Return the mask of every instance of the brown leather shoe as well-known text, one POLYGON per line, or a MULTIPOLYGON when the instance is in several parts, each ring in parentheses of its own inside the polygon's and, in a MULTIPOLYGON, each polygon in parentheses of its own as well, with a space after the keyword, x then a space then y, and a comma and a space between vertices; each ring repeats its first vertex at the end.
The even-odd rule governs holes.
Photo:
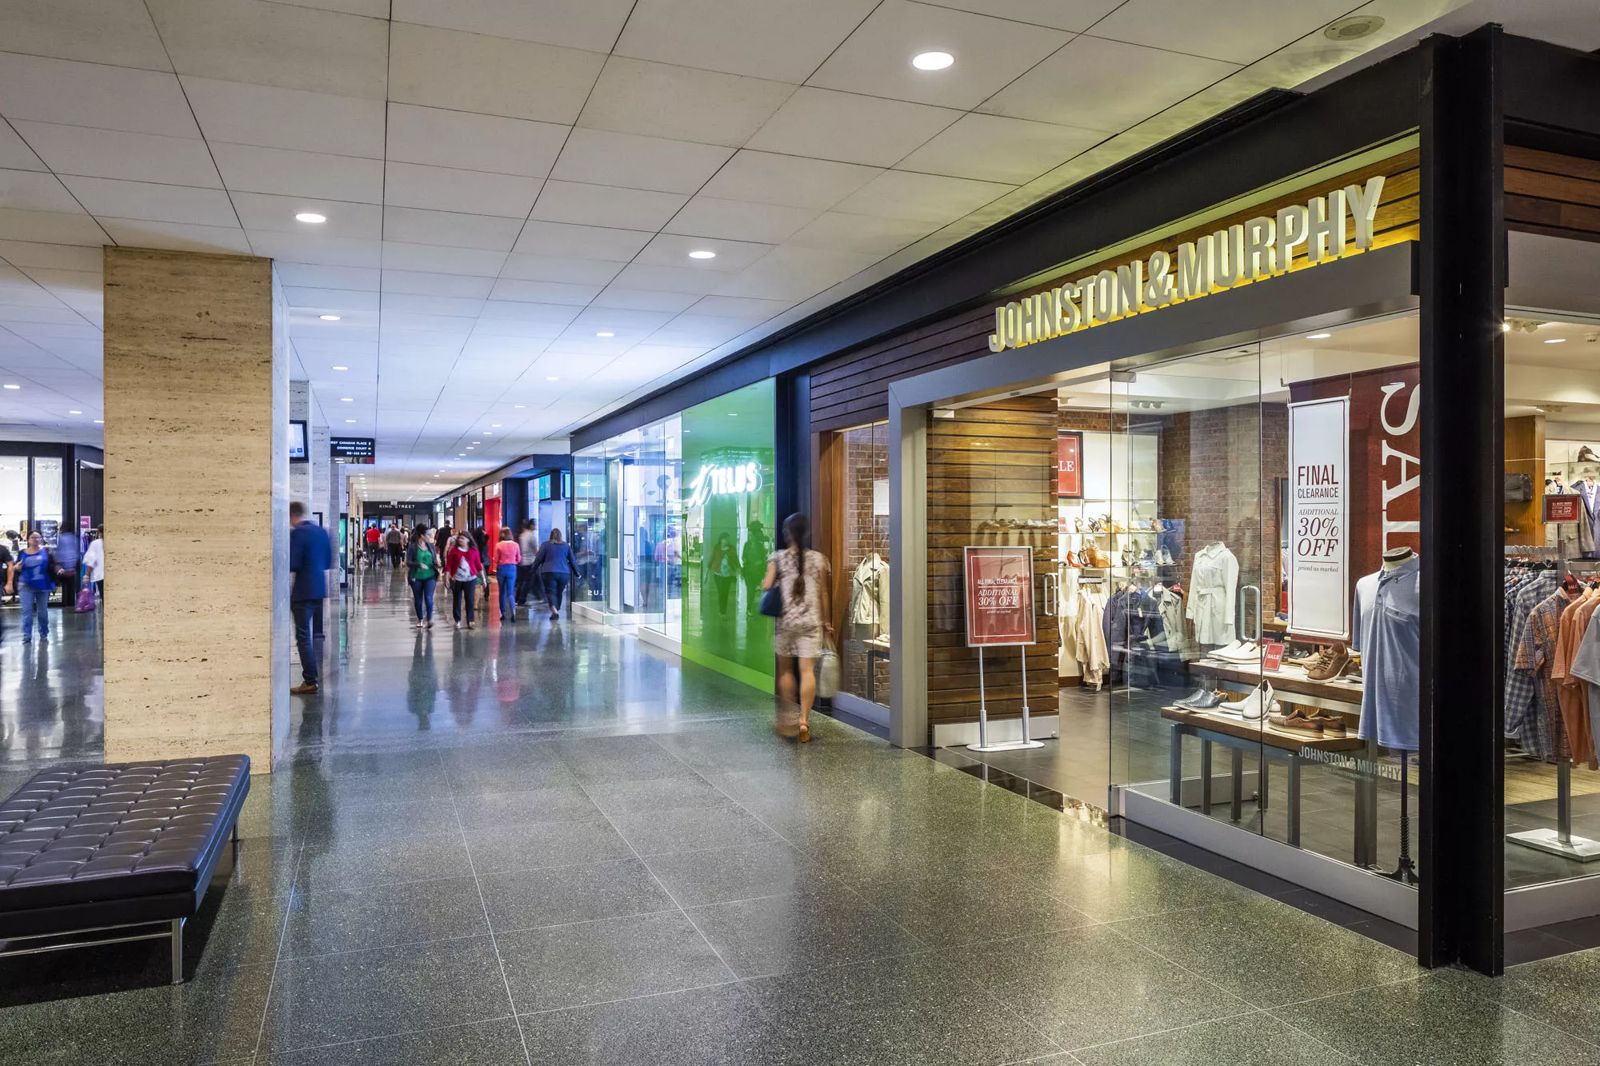
POLYGON ((1317 681, 1326 681, 1337 677, 1344 669, 1349 661, 1349 651, 1342 645, 1331 647, 1322 662, 1308 668, 1307 675, 1310 680, 1317 681))
POLYGON ((1287 714, 1275 714, 1269 716, 1269 724, 1275 728, 1290 731, 1315 734, 1319 736, 1324 733, 1319 719, 1304 716, 1300 708, 1296 708, 1287 714))
POLYGON ((307 682, 290 688, 291 695, 313 695, 319 693, 319 685, 314 682, 307 682))
POLYGON ((1321 712, 1313 716, 1310 720, 1319 725, 1324 736, 1334 738, 1345 738, 1348 734, 1348 728, 1344 716, 1327 712, 1321 712))

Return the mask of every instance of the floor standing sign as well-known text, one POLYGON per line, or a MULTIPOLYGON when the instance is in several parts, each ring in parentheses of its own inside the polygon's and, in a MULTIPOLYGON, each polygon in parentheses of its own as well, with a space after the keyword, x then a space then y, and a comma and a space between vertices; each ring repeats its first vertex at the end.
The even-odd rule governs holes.
POLYGON ((1033 548, 1019 546, 968 546, 963 548, 963 578, 966 644, 978 650, 980 698, 978 743, 968 746, 971 751, 995 751, 1042 747, 1043 743, 1031 739, 1027 694, 1026 647, 1036 643, 1033 588, 1033 548), (985 647, 1019 646, 1022 668, 1021 741, 988 743, 984 658, 985 647))

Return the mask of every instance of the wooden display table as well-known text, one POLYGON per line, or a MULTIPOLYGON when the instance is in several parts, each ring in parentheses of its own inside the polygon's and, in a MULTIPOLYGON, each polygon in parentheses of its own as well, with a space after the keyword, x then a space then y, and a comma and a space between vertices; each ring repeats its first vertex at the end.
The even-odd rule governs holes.
MULTIPOLYGON (((1212 746, 1219 744, 1229 749, 1232 790, 1229 815, 1235 823, 1242 821, 1243 764, 1245 752, 1256 752, 1263 762, 1258 778, 1259 808, 1263 816, 1269 805, 1267 761, 1283 762, 1287 773, 1287 844, 1300 847, 1300 781, 1302 765, 1312 756, 1322 753, 1350 753, 1374 769, 1377 765, 1377 744, 1355 736, 1363 690, 1357 681, 1311 681, 1302 668, 1286 666, 1264 675, 1280 704, 1310 706, 1345 717, 1349 734, 1344 737, 1323 737, 1228 716, 1170 706, 1162 708, 1162 716, 1173 724, 1169 760, 1169 801, 1182 805, 1182 737, 1191 736, 1201 743, 1201 810, 1209 815, 1212 793, 1212 746)), ((1376 863, 1377 781, 1374 772, 1357 773, 1353 835, 1353 858, 1358 867, 1376 863)), ((1187 665, 1207 688, 1225 687, 1246 694, 1263 681, 1261 666, 1201 658, 1187 665)))
POLYGON ((875 692, 875 671, 873 663, 874 659, 881 659, 887 662, 890 658, 890 645, 887 637, 877 637, 861 641, 866 655, 866 697, 869 702, 877 702, 875 692))

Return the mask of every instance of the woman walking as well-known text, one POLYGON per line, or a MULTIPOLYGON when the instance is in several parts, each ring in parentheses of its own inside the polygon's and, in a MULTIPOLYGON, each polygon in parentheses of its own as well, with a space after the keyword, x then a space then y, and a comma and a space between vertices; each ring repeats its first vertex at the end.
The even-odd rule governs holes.
POLYGON ((549 537, 541 547, 533 563, 536 574, 543 583, 550 612, 549 619, 558 619, 563 596, 576 566, 571 546, 564 543, 561 529, 553 529, 549 537))
POLYGON ((39 532, 29 532, 26 547, 21 550, 12 566, 13 580, 20 598, 23 616, 23 643, 31 643, 36 620, 41 640, 48 640, 48 600, 55 585, 54 565, 39 532))
POLYGON ((413 593, 417 629, 431 629, 433 625, 434 600, 439 570, 432 533, 421 528, 408 549, 408 575, 413 593))
MULTIPOLYGON (((764 591, 778 584, 782 598, 782 613, 777 621, 774 641, 781 698, 787 706, 799 702, 798 737, 802 743, 810 740, 809 717, 816 692, 816 667, 824 649, 824 634, 832 636, 828 560, 819 552, 805 548, 809 530, 807 517, 795 512, 784 521, 785 549, 772 553, 761 587, 764 591), (798 666, 798 701, 795 674, 798 666)), ((787 725, 779 724, 780 734, 789 735, 787 725)))
POLYGON ((509 526, 499 529, 499 540, 494 549, 499 606, 502 622, 515 621, 515 595, 518 570, 522 561, 520 547, 509 526))
POLYGON ((104 601, 105 549, 103 536, 100 530, 91 530, 89 544, 85 551, 82 562, 86 580, 98 595, 102 605, 104 601))
POLYGON ((484 573, 481 556, 469 535, 463 532, 456 536, 454 543, 446 554, 445 569, 450 585, 452 601, 452 611, 455 627, 460 630, 464 602, 467 629, 474 629, 477 586, 484 573))

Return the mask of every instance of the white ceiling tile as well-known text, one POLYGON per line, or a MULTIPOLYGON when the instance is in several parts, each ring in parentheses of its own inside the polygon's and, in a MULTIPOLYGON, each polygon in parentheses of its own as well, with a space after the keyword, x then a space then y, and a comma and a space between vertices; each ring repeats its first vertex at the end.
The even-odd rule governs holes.
POLYGON ((738 152, 700 190, 703 195, 719 198, 819 209, 825 209, 856 190, 880 172, 879 168, 756 151, 746 149, 738 152))
POLYGON ((170 71, 170 65, 160 39, 142 0, 6 0, 3 9, 5 51, 118 66, 170 71))
POLYGON ((406 22, 587 50, 600 53, 609 52, 633 6, 633 0, 587 0, 581 5, 562 0, 393 0, 392 17, 398 22, 406 22))
POLYGON ((611 284, 593 302, 592 306, 596 308, 635 308, 640 310, 670 312, 674 313, 685 310, 696 302, 699 294, 644 290, 611 284))
POLYGON ((391 0, 279 0, 279 2, 291 3, 297 6, 384 19, 389 17, 391 0))
POLYGON ((385 169, 385 203, 395 206, 508 217, 525 219, 541 186, 538 178, 397 162, 390 162, 385 169))
POLYGON ((388 337, 411 333, 422 333, 453 336, 464 342, 476 320, 469 317, 415 313, 404 311, 389 311, 382 315, 382 336, 388 337))
POLYGON ((383 234, 383 209, 376 204, 347 202, 300 196, 281 196, 261 193, 233 192, 231 199, 243 227, 252 234, 263 231, 298 234, 313 238, 334 238, 364 240, 378 240, 383 234), (300 212, 315 212, 325 215, 326 222, 318 224, 302 222, 294 217, 300 212))
POLYGON ((200 134, 176 78, 171 74, 38 57, 0 53, 0 96, 6 118, 48 122, 183 137, 196 137, 200 134))
POLYGON ((16 128, 42 160, 56 173, 136 180, 200 187, 221 187, 221 183, 206 144, 200 139, 171 137, 44 123, 17 121, 16 128))
POLYGON ((652 291, 663 291, 699 295, 707 294, 730 275, 726 273, 698 270, 685 266, 653 266, 635 263, 628 266, 617 276, 615 284, 620 287, 652 291))
POLYGON ((514 250, 520 253, 625 262, 630 261, 650 240, 654 233, 601 226, 589 226, 530 220, 525 225, 514 250))
POLYGON ((273 266, 283 285, 366 291, 378 291, 381 272, 375 269, 331 266, 282 261, 276 261, 273 266))
POLYGON ((557 304, 585 306, 601 291, 601 285, 584 285, 502 278, 496 282, 491 294, 492 299, 534 303, 557 304))
POLYGON ((70 213, 79 210, 80 206, 55 175, 45 172, 18 170, 0 170, 0 206, 20 210, 70 213))
POLYGON ((389 96, 393 101, 567 124, 574 122, 605 60, 597 53, 481 35, 396 23, 391 31, 389 96))
POLYGON ((193 225, 237 228, 239 224, 227 194, 219 189, 200 189, 181 186, 98 178, 70 176, 61 179, 85 209, 95 216, 183 223, 193 225))
POLYGON ((479 299, 487 298, 494 284, 495 278, 386 269, 382 274, 382 288, 385 293, 479 299))
POLYGON ((212 141, 210 148, 225 185, 232 191, 318 198, 374 204, 382 202, 384 165, 382 160, 350 156, 302 152, 212 141))
POLYGON ((579 118, 578 126, 733 147, 741 146, 772 116, 795 89, 791 84, 612 56, 607 62, 579 118))
POLYGON ((291 308, 296 311, 311 311, 317 314, 337 312, 347 319, 358 314, 376 315, 380 308, 379 293, 369 291, 293 286, 285 286, 283 292, 291 308))
POLYGON ((705 196, 696 196, 665 226, 668 232, 679 234, 775 244, 785 239, 817 215, 816 209, 717 199, 705 196))
POLYGON ((47 169, 11 126, 0 119, 0 168, 41 171, 47 169))
POLYGON ((383 21, 262 0, 145 0, 176 70, 181 74, 379 100, 385 97, 388 50, 388 27, 383 21))
POLYGON ((485 321, 497 321, 566 327, 582 309, 573 305, 556 305, 490 300, 486 304, 479 321, 480 328, 485 321))
POLYGON ((1136 123, 1238 69, 1227 63, 1081 35, 984 103, 979 111, 1049 122, 1070 115, 1078 126, 1115 132, 1136 123))
POLYGON ((1125 0, 938 0, 940 6, 1071 31, 1086 31, 1108 13, 1119 6, 1125 0))
POLYGON ((1027 183, 1104 139, 1105 133, 1066 126, 975 113, 968 114, 900 162, 898 169, 1016 184, 1027 183))
POLYGON ((386 290, 382 295, 382 310, 386 314, 392 311, 434 315, 454 316, 475 319, 481 311, 484 303, 483 298, 474 298, 404 294, 386 290))
POLYGON ((251 254, 253 250, 243 231, 235 227, 212 226, 153 220, 137 220, 102 217, 99 221, 114 241, 124 246, 234 254, 251 254))
POLYGON ((891 171, 883 174, 837 205, 840 212, 924 221, 942 225, 975 210, 1013 190, 1012 185, 927 174, 891 171))
MULTIPOLYGON (((542 339, 547 341, 556 337, 574 316, 570 314, 547 323, 529 321, 525 318, 513 318, 503 311, 497 311, 497 315, 480 315, 471 335, 473 339, 495 339, 502 342, 509 341, 529 343, 542 339)), ((568 307, 556 309, 565 312, 576 312, 578 308, 568 307)))
POLYGON ((1066 43, 1072 37, 1068 33, 907 0, 884 0, 808 81, 808 85, 969 110, 1066 43), (914 68, 911 57, 937 49, 953 54, 956 62, 946 70, 931 72, 914 68))
POLYGON ((876 0, 727 0, 639 0, 616 47, 616 54, 678 65, 799 83, 804 81, 873 9, 876 0))
POLYGON ((97 247, 105 243, 105 234, 89 215, 81 211, 73 213, 28 211, 0 207, 0 240, 76 245, 91 245, 97 247))
POLYGON ((744 297, 716 296, 706 296, 691 307, 691 313, 698 316, 717 316, 759 322, 764 321, 788 309, 791 305, 789 301, 756 299, 744 297))
POLYGON ((387 152, 390 160, 534 177, 546 177, 570 131, 570 126, 396 103, 390 103, 387 152))
POLYGON ((385 134, 383 101, 257 85, 251 85, 185 76, 183 83, 205 136, 209 141, 383 159, 385 134))
POLYGON ((491 277, 497 275, 506 257, 504 252, 456 247, 442 247, 433 245, 385 241, 382 250, 382 265, 386 271, 397 270, 491 277))
POLYGON ((878 258, 869 253, 786 245, 776 249, 751 267, 718 285, 712 294, 780 300, 804 299, 870 266, 878 258))
POLYGON ((7 240, 0 242, 0 258, 16 267, 24 269, 35 268, 81 271, 101 271, 103 267, 103 252, 98 245, 93 248, 7 240))
POLYGON ((685 195, 550 180, 546 183, 533 210, 531 219, 595 226, 610 226, 643 230, 659 230, 687 200, 685 195))
POLYGON ((1297 0, 1292 4, 1273 0, 1231 0, 1225 18, 1207 7, 1177 0, 1129 0, 1096 24, 1093 31, 1098 36, 1236 63, 1249 63, 1285 46, 1352 10, 1347 0, 1297 0))
POLYGON ((417 244, 435 244, 467 249, 481 249, 498 252, 508 252, 516 240, 522 224, 522 219, 387 206, 383 212, 383 234, 386 240, 417 244))
POLYGON ((594 331, 616 331, 619 335, 615 340, 626 343, 622 347, 643 339, 642 334, 664 325, 675 317, 675 312, 640 308, 596 307, 591 306, 578 315, 567 332, 589 330, 592 337, 594 331))
POLYGON ((701 344, 712 346, 723 343, 745 332, 749 327, 745 322, 725 317, 698 315, 685 313, 678 316, 653 334, 650 339, 654 343, 678 344, 682 343, 701 344))
POLYGON ((732 148, 590 129, 574 129, 551 175, 555 179, 669 192, 692 193, 701 187, 732 154, 732 148))
POLYGON ((342 238, 311 234, 265 231, 256 231, 249 234, 250 242, 255 254, 270 258, 309 264, 349 267, 376 268, 381 264, 380 242, 373 240, 342 238))
POLYGON ((749 142, 748 148, 878 166, 891 166, 960 117, 960 111, 809 87, 799 89, 749 142))
POLYGON ((507 259, 501 273, 501 277, 533 281, 566 282, 587 285, 606 285, 622 268, 622 263, 611 261, 519 253, 512 253, 507 259))
POLYGON ((790 240, 793 245, 858 252, 882 257, 891 254, 921 238, 933 230, 938 223, 897 218, 875 217, 839 212, 829 212, 822 215, 795 234, 790 240))
POLYGON ((762 257, 772 248, 774 244, 662 233, 653 238, 634 260, 637 264, 682 267, 690 269, 727 272, 742 269, 762 257), (717 254, 713 258, 691 258, 690 253, 695 251, 711 251, 717 254))

